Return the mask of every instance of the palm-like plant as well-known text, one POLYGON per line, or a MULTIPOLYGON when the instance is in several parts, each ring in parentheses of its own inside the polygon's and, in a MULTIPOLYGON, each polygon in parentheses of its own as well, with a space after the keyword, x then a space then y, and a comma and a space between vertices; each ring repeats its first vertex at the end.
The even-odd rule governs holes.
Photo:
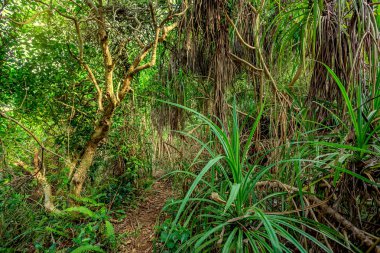
POLYGON ((201 114, 183 106, 169 103, 193 113, 204 124, 210 128, 221 148, 221 152, 217 152, 207 143, 203 143, 194 137, 211 156, 209 160, 198 175, 187 172, 195 178, 184 198, 168 204, 165 208, 174 205, 178 205, 178 211, 172 223, 173 230, 179 222, 193 231, 193 236, 179 247, 178 252, 211 252, 218 248, 223 252, 291 252, 296 249, 303 253, 308 251, 300 242, 300 238, 306 238, 324 251, 331 252, 329 248, 319 241, 314 235, 319 233, 337 241, 338 235, 327 227, 303 218, 287 216, 282 213, 273 212, 267 204, 270 202, 278 207, 282 205, 286 207, 287 203, 286 198, 288 192, 273 192, 263 196, 257 190, 259 181, 264 177, 268 176, 268 171, 277 165, 273 164, 265 167, 249 163, 248 153, 254 134, 263 112, 262 106, 251 129, 247 140, 243 144, 240 138, 242 128, 239 126, 236 105, 233 106, 231 127, 227 131, 221 128, 201 114))
POLYGON ((289 48, 300 57, 300 65, 291 84, 293 84, 306 66, 309 58, 312 71, 307 101, 311 106, 310 114, 316 111, 317 122, 325 122, 330 113, 321 103, 337 104, 339 108, 343 108, 344 100, 339 89, 323 64, 327 64, 336 74, 349 94, 354 91, 356 86, 370 82, 375 83, 378 63, 378 48, 375 43, 379 35, 373 5, 367 0, 344 1, 328 0, 305 0, 301 1, 286 1, 273 7, 283 10, 276 15, 268 29, 272 31, 274 41, 272 50, 273 58, 282 57, 288 52, 289 48), (374 68, 366 68, 367 63, 374 68))

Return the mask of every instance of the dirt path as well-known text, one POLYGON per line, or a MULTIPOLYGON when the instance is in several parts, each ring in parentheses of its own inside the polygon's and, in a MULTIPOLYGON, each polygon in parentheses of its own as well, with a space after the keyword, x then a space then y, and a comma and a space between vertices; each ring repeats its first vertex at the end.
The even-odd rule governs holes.
MULTIPOLYGON (((119 252, 138 253, 144 253, 153 252, 154 229, 161 210, 167 199, 173 196, 173 192, 169 183, 170 182, 159 180, 161 181, 155 181, 151 189, 147 192, 143 201, 139 204, 137 208, 128 212, 125 221, 117 226, 116 230, 119 232, 127 232, 128 236, 119 248, 119 252)), ((158 178, 163 174, 157 171, 154 176, 158 178)))

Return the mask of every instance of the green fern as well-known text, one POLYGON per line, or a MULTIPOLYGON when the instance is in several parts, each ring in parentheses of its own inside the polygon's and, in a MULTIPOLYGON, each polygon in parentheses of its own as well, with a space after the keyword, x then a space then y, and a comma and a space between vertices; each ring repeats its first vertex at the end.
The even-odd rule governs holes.
POLYGON ((100 246, 88 245, 83 245, 85 246, 81 246, 77 248, 70 252, 72 253, 76 253, 91 252, 106 252, 99 247, 100 246))
POLYGON ((110 221, 105 221, 105 230, 104 234, 105 236, 107 241, 111 246, 113 249, 116 245, 116 238, 114 228, 110 221))
POLYGON ((71 207, 64 210, 66 212, 77 212, 89 217, 90 218, 94 218, 94 219, 98 218, 98 215, 86 207, 82 206, 78 206, 76 207, 71 207))
POLYGON ((76 202, 79 203, 96 207, 102 206, 106 205, 104 203, 100 203, 95 200, 95 199, 87 197, 79 197, 71 194, 70 197, 71 198, 76 202))

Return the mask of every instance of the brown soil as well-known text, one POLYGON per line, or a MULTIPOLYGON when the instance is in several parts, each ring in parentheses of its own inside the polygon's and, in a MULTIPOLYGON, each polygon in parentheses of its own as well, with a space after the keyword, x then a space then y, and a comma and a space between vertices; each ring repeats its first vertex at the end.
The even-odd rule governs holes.
MULTIPOLYGON (((144 253, 153 252, 153 243, 155 235, 155 226, 161 211, 167 199, 173 197, 173 192, 170 183, 166 181, 161 180, 159 181, 155 181, 150 190, 145 195, 143 200, 138 204, 137 208, 128 212, 125 220, 116 226, 116 230, 120 233, 126 232, 128 236, 119 248, 119 252, 138 253, 144 253)), ((155 178, 158 178, 163 174, 160 172, 155 173, 155 178)))

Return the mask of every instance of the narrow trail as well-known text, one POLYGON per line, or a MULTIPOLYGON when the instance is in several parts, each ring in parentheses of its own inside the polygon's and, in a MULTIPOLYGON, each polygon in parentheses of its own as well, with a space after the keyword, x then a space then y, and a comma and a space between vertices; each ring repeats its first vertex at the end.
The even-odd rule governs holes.
POLYGON ((170 183, 164 180, 156 181, 163 175, 163 171, 157 171, 154 175, 155 181, 152 186, 152 187, 146 194, 145 198, 138 204, 137 208, 128 212, 125 220, 121 223, 117 225, 116 230, 119 232, 126 232, 128 236, 119 248, 119 252, 132 253, 144 253, 153 252, 153 244, 155 233, 155 226, 161 211, 167 199, 168 199, 174 196, 170 183))

